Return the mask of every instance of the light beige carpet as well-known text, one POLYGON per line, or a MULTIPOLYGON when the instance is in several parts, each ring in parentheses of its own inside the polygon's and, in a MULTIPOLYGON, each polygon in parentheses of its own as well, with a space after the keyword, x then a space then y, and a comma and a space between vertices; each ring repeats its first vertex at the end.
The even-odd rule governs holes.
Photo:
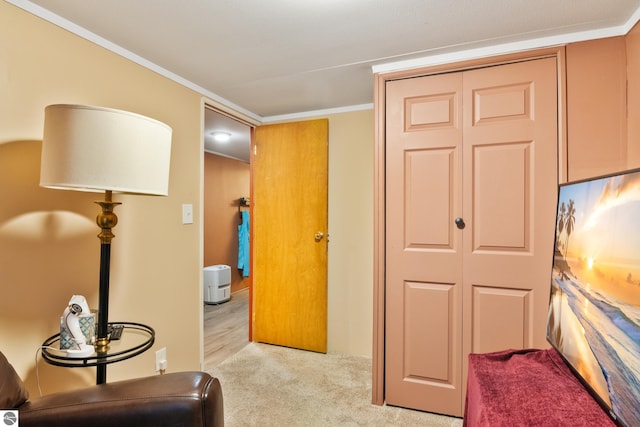
POLYGON ((264 344, 250 343, 245 348, 210 371, 212 375, 218 377, 222 385, 225 414, 225 425, 230 427, 245 426, 448 426, 458 427, 462 425, 461 419, 388 406, 371 405, 371 358, 315 353, 264 344))

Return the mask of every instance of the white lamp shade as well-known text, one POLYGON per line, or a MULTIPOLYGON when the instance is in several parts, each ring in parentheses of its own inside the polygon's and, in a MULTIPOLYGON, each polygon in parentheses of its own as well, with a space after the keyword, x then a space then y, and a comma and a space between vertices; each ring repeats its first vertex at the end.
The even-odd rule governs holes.
POLYGON ((50 105, 45 108, 45 116, 41 163, 40 185, 44 187, 72 189, 87 191, 109 191, 156 195, 168 195, 172 129, 164 123, 135 113, 100 107, 77 105, 50 105))

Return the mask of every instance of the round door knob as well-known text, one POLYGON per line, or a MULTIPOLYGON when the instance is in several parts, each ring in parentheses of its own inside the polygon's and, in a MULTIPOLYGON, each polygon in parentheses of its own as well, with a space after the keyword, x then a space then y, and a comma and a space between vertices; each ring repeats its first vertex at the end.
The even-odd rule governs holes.
POLYGON ((321 232, 317 232, 314 234, 314 238, 316 242, 318 242, 322 240, 324 236, 325 235, 321 232))
POLYGON ((464 229, 465 227, 465 223, 463 219, 459 217, 454 220, 456 221, 454 221, 458 229, 464 229))

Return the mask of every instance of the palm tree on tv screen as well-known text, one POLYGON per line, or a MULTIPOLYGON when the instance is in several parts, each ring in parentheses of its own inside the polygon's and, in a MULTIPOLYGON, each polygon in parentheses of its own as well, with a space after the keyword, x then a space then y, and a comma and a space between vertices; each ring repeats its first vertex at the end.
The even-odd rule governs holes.
POLYGON ((560 251, 562 246, 560 236, 561 238, 562 233, 564 230, 565 220, 566 210, 566 206, 564 202, 562 202, 559 210, 558 219, 558 223, 557 228, 558 226, 557 238, 556 245, 558 250, 560 251))
POLYGON ((565 216, 566 237, 565 244, 565 260, 568 253, 568 246, 569 238, 575 226, 575 209, 574 200, 570 198, 565 216))

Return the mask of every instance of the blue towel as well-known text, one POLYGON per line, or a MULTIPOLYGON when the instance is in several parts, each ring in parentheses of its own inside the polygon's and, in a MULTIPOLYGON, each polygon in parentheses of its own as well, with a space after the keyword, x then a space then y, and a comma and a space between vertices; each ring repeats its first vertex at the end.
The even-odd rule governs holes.
POLYGON ((238 227, 238 264, 237 268, 242 270, 242 277, 248 277, 250 273, 250 261, 249 238, 249 211, 241 211, 242 223, 238 227))

